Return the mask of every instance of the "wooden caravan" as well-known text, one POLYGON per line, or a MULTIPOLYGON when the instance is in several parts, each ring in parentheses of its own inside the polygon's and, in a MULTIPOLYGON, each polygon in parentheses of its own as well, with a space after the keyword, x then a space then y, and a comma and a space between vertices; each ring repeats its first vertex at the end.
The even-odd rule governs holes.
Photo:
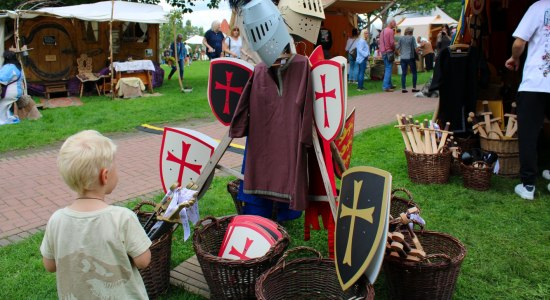
MULTIPOLYGON (((28 82, 62 81, 71 79, 78 73, 77 66, 77 58, 84 54, 92 58, 93 72, 98 72, 109 65, 110 49, 110 35, 111 1, 106 1, 97 3, 53 8, 44 8, 34 11, 18 11, 20 44, 33 49, 22 60, 28 82)), ((131 58, 135 60, 140 59, 150 60, 158 63, 159 55, 159 23, 166 22, 162 7, 155 5, 116 1, 114 7, 114 20, 112 28, 113 50, 113 57, 115 61, 125 61, 131 58)), ((14 44, 13 38, 6 43, 5 49, 14 44)))

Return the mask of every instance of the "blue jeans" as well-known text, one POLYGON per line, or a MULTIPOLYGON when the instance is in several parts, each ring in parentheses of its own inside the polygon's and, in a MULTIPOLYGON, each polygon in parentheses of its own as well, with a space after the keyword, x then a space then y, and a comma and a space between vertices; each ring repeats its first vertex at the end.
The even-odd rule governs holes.
POLYGON ((366 64, 367 60, 366 59, 362 62, 356 65, 358 65, 358 89, 364 89, 363 85, 364 81, 364 77, 366 68, 366 64))
POLYGON ((385 69, 384 73, 383 86, 383 90, 387 90, 392 88, 391 77, 393 62, 389 62, 388 59, 388 57, 386 53, 385 52, 382 56, 383 58, 385 69))
MULTIPOLYGON (((181 80, 182 78, 183 80, 184 70, 184 59, 180 59, 182 60, 178 60, 179 70, 181 80)), ((176 66, 172 65, 171 71, 168 77, 170 79, 176 71, 176 66)))
POLYGON ((413 78, 412 77, 413 85, 413 89, 416 89, 417 79, 417 77, 416 62, 414 58, 410 59, 401 59, 400 61, 402 73, 401 78, 402 89, 405 90, 406 86, 407 66, 410 66, 411 71, 413 78))
POLYGON ((358 65, 355 60, 352 60, 348 55, 349 68, 348 81, 357 81, 358 67, 358 65))

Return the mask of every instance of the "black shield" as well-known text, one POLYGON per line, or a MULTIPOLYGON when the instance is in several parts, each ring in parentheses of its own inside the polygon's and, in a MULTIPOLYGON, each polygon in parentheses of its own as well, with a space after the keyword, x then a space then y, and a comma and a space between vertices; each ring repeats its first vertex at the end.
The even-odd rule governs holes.
POLYGON ((208 100, 213 113, 220 122, 225 126, 229 126, 237 106, 238 102, 246 84, 253 73, 253 66, 242 60, 234 58, 220 58, 211 60, 208 87, 208 100))
POLYGON ((380 269, 384 252, 379 252, 379 246, 387 237, 386 226, 388 219, 391 184, 391 174, 385 171, 370 167, 355 167, 346 171, 342 176, 340 199, 337 215, 335 235, 335 262, 337 272, 342 289, 345 290, 355 283, 368 268, 371 274, 365 274, 373 284, 380 269), (374 268, 368 266, 374 264, 374 268))

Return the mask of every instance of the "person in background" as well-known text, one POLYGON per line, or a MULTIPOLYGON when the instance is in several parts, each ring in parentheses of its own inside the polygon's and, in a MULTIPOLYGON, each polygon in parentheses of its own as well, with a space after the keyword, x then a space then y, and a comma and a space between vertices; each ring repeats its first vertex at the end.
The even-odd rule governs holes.
POLYGON ((235 58, 248 57, 247 53, 242 49, 243 43, 242 38, 240 35, 240 30, 236 25, 231 31, 230 35, 226 37, 224 44, 226 48, 224 50, 225 54, 226 52, 226 57, 231 57, 235 58))
POLYGON ((368 43, 369 33, 368 29, 362 29, 360 37, 362 37, 358 40, 357 47, 357 55, 356 62, 358 66, 358 90, 360 91, 364 90, 364 79, 366 67, 370 53, 370 51, 368 43))
POLYGON ((348 76, 348 82, 352 83, 357 81, 358 70, 358 66, 356 62, 357 52, 355 52, 355 57, 349 54, 353 49, 356 49, 359 38, 359 33, 357 29, 358 28, 353 28, 351 34, 346 43, 345 50, 348 54, 349 69, 348 76))
POLYGON ((85 130, 69 137, 62 146, 58 154, 57 165, 62 178, 69 187, 78 194, 75 200, 68 206, 55 211, 48 221, 40 248, 45 269, 50 272, 56 272, 57 290, 59 299, 148 299, 146 288, 138 269, 146 268, 151 260, 151 253, 149 249, 152 243, 139 222, 136 214, 125 207, 108 205, 104 198, 114 190, 118 182, 118 173, 115 161, 116 145, 109 139, 94 130, 85 130))
POLYGON ((2 68, 0 70, 0 83, 3 85, 1 89, 6 89, 1 91, 3 96, 0 99, 0 125, 9 124, 14 124, 19 123, 19 118, 11 113, 12 104, 19 99, 23 93, 23 77, 20 64, 16 56, 16 53, 12 51, 4 51, 3 56, 4 60, 2 68))
POLYGON ((186 49, 186 57, 185 59, 187 63, 187 65, 189 68, 192 63, 192 50, 191 46, 190 46, 186 43, 184 43, 184 45, 186 49))
POLYGON ((406 85, 407 67, 410 66, 412 76, 412 80, 413 86, 412 92, 420 92, 416 89, 417 79, 417 74, 415 54, 417 47, 416 41, 413 35, 413 28, 408 26, 405 30, 404 35, 399 40, 397 47, 397 49, 400 53, 400 62, 402 73, 401 75, 402 93, 407 93, 406 85))
POLYGON ((327 28, 325 27, 324 22, 325 21, 322 21, 316 45, 321 45, 324 53, 325 59, 329 59, 331 58, 330 51, 333 42, 332 40, 332 36, 331 31, 327 28))
POLYGON ((434 59, 435 55, 433 49, 433 48, 430 42, 421 38, 419 35, 417 38, 417 43, 418 47, 417 50, 422 58, 425 64, 425 68, 428 72, 429 71, 433 70, 434 64, 434 59))
POLYGON ((391 18, 387 20, 387 27, 382 30, 380 34, 380 41, 379 50, 383 58, 385 67, 383 83, 382 87, 385 92, 394 92, 394 87, 391 81, 392 69, 394 62, 389 60, 389 56, 392 52, 395 56, 395 53, 394 28, 397 26, 395 20, 391 18))
MULTIPOLYGON (((550 30, 550 0, 540 0, 531 5, 524 16, 513 34, 515 40, 512 46, 512 56, 504 63, 508 69, 517 71, 520 66, 520 57, 528 44, 527 57, 524 66, 522 80, 518 90, 517 105, 518 140, 519 148, 520 174, 521 183, 515 186, 514 192, 522 198, 528 200, 534 200, 537 166, 537 141, 543 125, 545 114, 550 112, 550 46, 549 42, 550 30)), ((550 173, 546 170, 542 172, 544 178, 550 180, 550 173)), ((550 184, 546 187, 550 192, 550 184)))
POLYGON ((399 40, 402 36, 402 33, 400 32, 402 32, 401 28, 397 28, 395 33, 394 36, 394 37, 396 48, 399 42, 399 40))
POLYGON ((437 40, 436 47, 438 55, 440 54, 442 50, 443 50, 449 46, 451 42, 450 33, 450 29, 448 24, 444 24, 441 30, 438 35, 437 40))
MULTIPOLYGON (((171 43, 170 48, 177 63, 179 68, 179 74, 181 79, 183 80, 184 72, 184 61, 187 55, 187 51, 182 40, 183 40, 183 36, 182 34, 178 34, 176 39, 176 43, 171 43)), ((177 67, 176 69, 175 63, 172 67, 170 74, 168 76, 168 80, 170 80, 173 75, 176 71, 177 67)))
POLYGON ((371 54, 375 55, 377 49, 378 51, 379 47, 379 35, 372 39, 370 46, 371 54))
POLYGON ((220 57, 223 49, 225 48, 224 43, 224 34, 220 30, 220 21, 216 20, 212 22, 211 28, 205 33, 202 44, 206 47, 206 54, 210 60, 220 57))

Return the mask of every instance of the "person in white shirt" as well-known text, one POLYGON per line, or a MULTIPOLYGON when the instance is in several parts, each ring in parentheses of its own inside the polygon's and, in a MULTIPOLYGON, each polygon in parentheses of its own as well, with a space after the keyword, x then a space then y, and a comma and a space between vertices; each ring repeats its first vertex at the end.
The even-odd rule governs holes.
POLYGON ((240 29, 235 26, 231 31, 230 35, 225 38, 224 43, 224 51, 226 57, 242 58, 247 58, 248 56, 242 48, 243 46, 243 41, 240 35, 240 29))
MULTIPOLYGON (((513 34, 515 38, 512 48, 512 54, 505 64, 508 69, 518 71, 520 64, 520 57, 523 53, 528 43, 527 57, 524 65, 522 81, 518 90, 517 105, 518 137, 520 165, 520 178, 522 182, 515 187, 515 192, 522 198, 528 200, 534 200, 536 172, 537 174, 537 140, 543 124, 545 113, 550 112, 550 0, 540 0, 531 5, 513 34)), ((546 179, 550 179, 550 175, 546 169, 542 174, 546 179)), ((550 192, 550 184, 547 187, 550 192)))
POLYGON ((369 44, 368 45, 369 32, 367 29, 363 29, 359 38, 357 48, 357 55, 356 62, 358 65, 358 90, 364 90, 364 78, 366 67, 370 53, 369 44))

